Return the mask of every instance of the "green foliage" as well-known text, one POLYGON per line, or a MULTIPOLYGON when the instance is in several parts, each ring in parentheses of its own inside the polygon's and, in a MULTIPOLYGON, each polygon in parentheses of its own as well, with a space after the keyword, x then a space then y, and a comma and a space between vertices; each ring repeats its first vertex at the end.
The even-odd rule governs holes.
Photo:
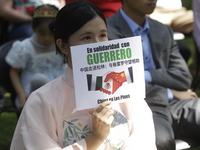
POLYGON ((182 5, 188 9, 192 9, 192 0, 182 0, 182 5))
POLYGON ((0 149, 3 150, 9 150, 12 138, 17 122, 17 115, 14 113, 2 113, 0 116, 0 149))

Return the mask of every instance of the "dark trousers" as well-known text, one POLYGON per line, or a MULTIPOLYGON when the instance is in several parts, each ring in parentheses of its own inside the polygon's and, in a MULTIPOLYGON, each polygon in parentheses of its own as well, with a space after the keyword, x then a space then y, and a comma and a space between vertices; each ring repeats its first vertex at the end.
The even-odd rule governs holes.
POLYGON ((175 144, 174 135, 172 127, 172 122, 170 113, 168 108, 163 106, 152 106, 154 107, 150 107, 153 113, 154 124, 155 128, 156 136, 156 142, 157 150, 175 150, 175 144))
POLYGON ((173 128, 175 136, 175 138, 184 139, 195 139, 199 141, 200 141, 200 99, 198 98, 199 99, 187 100, 183 100, 179 101, 175 100, 170 103, 170 111, 172 116, 173 122, 173 128))
POLYGON ((153 113, 153 117, 154 121, 156 136, 156 141, 157 149, 160 150, 175 150, 175 143, 174 139, 182 139, 186 141, 192 141, 190 140, 196 141, 200 141, 200 99, 194 99, 192 100, 182 100, 180 101, 174 100, 169 103, 169 108, 165 107, 157 106, 150 106, 151 109, 153 113))

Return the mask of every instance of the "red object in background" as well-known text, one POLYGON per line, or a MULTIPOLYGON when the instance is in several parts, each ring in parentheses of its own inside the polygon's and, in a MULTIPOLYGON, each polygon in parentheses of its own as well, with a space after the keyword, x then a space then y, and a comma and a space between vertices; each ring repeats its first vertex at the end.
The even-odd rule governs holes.
MULTIPOLYGON (((86 0, 84 1, 88 1, 96 5, 103 13, 105 17, 106 18, 110 17, 110 16, 115 14, 122 6, 121 1, 119 0, 86 0)), ((68 3, 73 1, 77 1, 75 0, 65 0, 67 4, 68 3)))
POLYGON ((23 8, 26 10, 27 14, 32 15, 35 9, 35 7, 33 6, 28 6, 30 7, 26 6, 23 8))

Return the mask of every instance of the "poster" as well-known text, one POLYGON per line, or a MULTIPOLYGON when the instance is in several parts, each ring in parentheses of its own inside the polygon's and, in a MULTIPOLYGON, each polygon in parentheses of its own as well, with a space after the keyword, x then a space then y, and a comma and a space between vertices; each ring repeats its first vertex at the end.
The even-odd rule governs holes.
POLYGON ((98 107, 99 104, 105 101, 111 101, 114 103, 119 103, 135 99, 145 98, 145 88, 143 58, 142 45, 140 36, 133 37, 120 39, 103 42, 88 44, 77 46, 72 46, 71 49, 72 62, 73 66, 74 84, 75 90, 76 106, 77 110, 88 109, 98 107))

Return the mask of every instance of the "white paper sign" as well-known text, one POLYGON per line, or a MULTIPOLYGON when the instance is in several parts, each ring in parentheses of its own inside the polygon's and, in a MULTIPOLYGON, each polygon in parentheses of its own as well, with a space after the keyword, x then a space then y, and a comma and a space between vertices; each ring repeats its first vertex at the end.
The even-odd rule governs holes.
POLYGON ((140 35, 135 37, 127 38, 102 42, 83 45, 77 46, 72 46, 71 51, 75 89, 76 104, 77 110, 93 108, 97 107, 101 103, 105 101, 110 101, 119 103, 124 102, 129 100, 145 98, 145 90, 143 56, 141 40, 140 35))

